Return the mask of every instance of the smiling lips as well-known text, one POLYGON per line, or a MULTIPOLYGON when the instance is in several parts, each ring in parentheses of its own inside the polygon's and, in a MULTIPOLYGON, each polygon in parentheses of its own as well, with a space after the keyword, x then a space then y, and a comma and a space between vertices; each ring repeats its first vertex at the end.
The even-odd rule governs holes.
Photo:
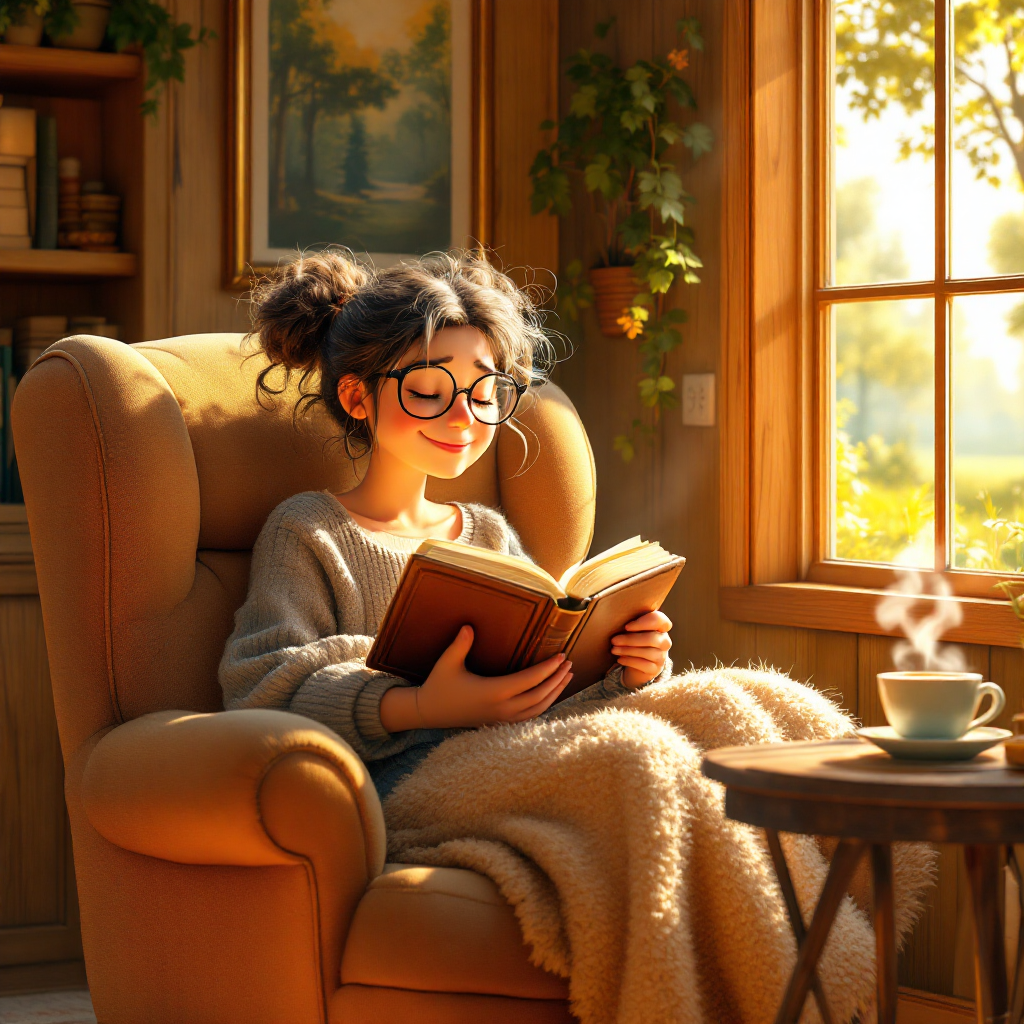
POLYGON ((426 439, 443 450, 453 453, 460 453, 464 451, 470 446, 470 442, 458 443, 448 443, 439 441, 422 434, 426 439))

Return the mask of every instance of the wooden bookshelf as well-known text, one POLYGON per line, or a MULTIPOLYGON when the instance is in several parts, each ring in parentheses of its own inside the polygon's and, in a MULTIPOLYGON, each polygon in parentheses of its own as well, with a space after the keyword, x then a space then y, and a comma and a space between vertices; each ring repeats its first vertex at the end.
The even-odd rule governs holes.
POLYGON ((94 94, 114 84, 137 79, 141 72, 141 59, 135 54, 102 53, 49 47, 32 47, 0 44, 0 77, 4 90, 45 95, 69 95, 94 94))
POLYGON ((71 277, 88 278, 111 277, 130 277, 136 274, 137 262, 134 254, 121 252, 115 253, 98 253, 67 249, 47 250, 36 249, 18 250, 0 250, 0 274, 22 277, 53 278, 71 277))
MULTIPOLYGON (((30 537, 24 505, 0 505, 0 696, 5 710, 0 726, 0 883, 0 992, 84 983, 77 904, 62 784, 62 768, 48 675, 45 640, 30 537)), ((121 243, 126 253, 91 253, 74 250, 0 250, 0 327, 14 327, 20 317, 39 315, 97 315, 119 325, 126 341, 143 340, 143 254, 145 246, 147 170, 144 121, 140 106, 146 90, 142 62, 139 56, 0 44, 0 91, 5 106, 32 107, 38 115, 56 117, 59 157, 74 156, 81 160, 83 180, 102 180, 110 191, 122 196, 121 243)))

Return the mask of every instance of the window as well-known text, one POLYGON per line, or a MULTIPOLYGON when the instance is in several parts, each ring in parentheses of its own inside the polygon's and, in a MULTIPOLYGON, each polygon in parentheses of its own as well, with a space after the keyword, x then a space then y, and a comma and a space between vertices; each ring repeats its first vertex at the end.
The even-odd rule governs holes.
MULTIPOLYGON (((1020 573, 1024 568, 1024 202, 1024 8, 973 0, 834 0, 830 19, 826 117, 818 138, 825 173, 818 215, 821 261, 817 294, 820 347, 829 363, 828 431, 831 438, 824 560, 896 564, 968 575, 973 572, 1020 573)), ((991 588, 992 579, 956 579, 960 591, 991 588)))
POLYGON ((1024 265, 1024 7, 985 0, 752 0, 726 6, 726 60, 750 77, 725 83, 724 274, 745 287, 731 287, 723 303, 721 478, 723 615, 731 619, 876 632, 873 591, 888 585, 901 565, 941 573, 967 604, 965 624, 952 639, 1019 644, 1018 628, 993 583, 1024 574, 1024 265))

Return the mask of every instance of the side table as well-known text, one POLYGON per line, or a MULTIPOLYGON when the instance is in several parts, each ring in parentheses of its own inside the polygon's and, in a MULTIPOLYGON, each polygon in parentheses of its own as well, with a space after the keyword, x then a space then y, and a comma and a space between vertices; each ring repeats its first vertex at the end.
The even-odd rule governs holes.
POLYGON ((869 852, 872 870, 879 1024, 896 1024, 897 969, 891 844, 900 840, 963 844, 974 913, 977 1017, 980 1024, 1021 1024, 1024 1008, 1024 942, 1020 942, 1012 998, 1008 998, 1004 944, 997 896, 1002 846, 1010 846, 1010 867, 1020 875, 1011 844, 1024 843, 1024 772, 1007 766, 1001 745, 968 762, 898 762, 863 739, 852 739, 725 748, 706 753, 702 773, 726 786, 725 810, 730 818, 764 828, 798 948, 797 961, 776 1018, 776 1024, 796 1024, 809 991, 813 993, 825 1024, 833 1023, 816 970, 835 916, 861 857, 869 852), (809 926, 802 918, 779 838, 779 831, 841 838, 809 926))

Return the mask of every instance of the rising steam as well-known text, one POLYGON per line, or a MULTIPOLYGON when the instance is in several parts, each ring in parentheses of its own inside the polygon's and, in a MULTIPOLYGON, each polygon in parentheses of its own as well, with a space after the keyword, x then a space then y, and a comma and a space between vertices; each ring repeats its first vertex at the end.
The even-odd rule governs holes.
POLYGON ((898 630, 907 638, 894 647, 893 657, 897 670, 964 671, 968 668, 960 648, 939 644, 940 637, 949 629, 959 625, 962 619, 962 611, 955 601, 945 600, 951 596, 951 588, 941 576, 933 575, 930 593, 925 589, 926 577, 921 573, 911 570, 900 570, 896 582, 886 589, 889 595, 880 601, 875 612, 877 623, 887 631, 898 630), (916 615, 912 614, 916 606, 924 605, 931 613, 916 615))

